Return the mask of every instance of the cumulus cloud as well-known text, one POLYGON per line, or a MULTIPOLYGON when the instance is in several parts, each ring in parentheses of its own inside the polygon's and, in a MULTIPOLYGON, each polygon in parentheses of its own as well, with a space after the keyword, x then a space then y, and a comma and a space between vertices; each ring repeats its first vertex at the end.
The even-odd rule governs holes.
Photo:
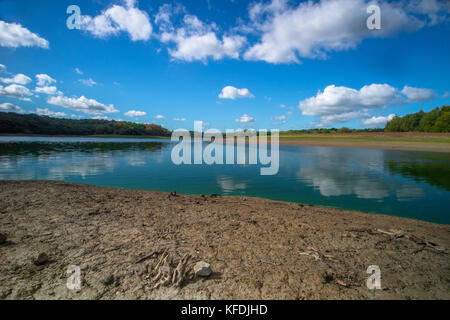
POLYGON ((254 118, 246 114, 245 114, 240 117, 234 120, 237 122, 244 123, 251 123, 257 121, 254 118))
POLYGON ((19 24, 15 23, 8 23, 0 20, 0 46, 7 47, 17 48, 18 47, 31 47, 35 46, 43 48, 49 48, 49 42, 36 34, 23 27, 19 24))
POLYGON ((155 118, 158 119, 163 119, 166 118, 162 115, 156 115, 155 118))
POLYGON ((106 116, 93 116, 95 117, 91 117, 91 119, 98 120, 108 120, 112 119, 106 116))
POLYGON ((301 110, 303 115, 310 116, 319 116, 320 120, 315 124, 318 126, 327 126, 333 123, 341 123, 354 119, 370 117, 369 110, 383 108, 395 103, 405 103, 429 100, 434 98, 434 91, 427 89, 414 88, 405 86, 401 91, 387 84, 371 84, 363 87, 359 90, 342 86, 329 85, 323 91, 319 91, 316 95, 299 102, 298 108, 301 110))
POLYGON ((185 14, 181 24, 178 28, 174 27, 170 19, 175 10, 169 5, 163 5, 156 16, 154 22, 158 24, 160 32, 159 39, 164 43, 175 43, 175 48, 169 49, 169 53, 175 60, 192 61, 197 60, 205 62, 209 58, 216 60, 227 58, 239 59, 239 52, 246 41, 245 37, 235 34, 227 35, 223 35, 221 39, 217 36, 218 26, 214 23, 210 24, 206 24, 199 20, 195 15, 185 14))
POLYGON ((222 90, 218 97, 222 99, 233 99, 233 100, 237 98, 252 98, 255 96, 246 88, 239 89, 232 86, 227 86, 222 89, 222 90))
POLYGON ((316 123, 317 128, 318 127, 326 127, 331 125, 335 123, 344 123, 351 120, 369 117, 370 115, 367 109, 363 109, 363 110, 348 112, 337 114, 325 115, 320 117, 320 121, 316 123))
POLYGON ((75 69, 74 69, 77 74, 83 75, 83 73, 80 69, 76 67, 75 69))
POLYGON ((23 109, 18 106, 11 103, 1 103, 0 106, 0 111, 3 112, 10 112, 23 113, 24 111, 23 109))
POLYGON ((323 92, 319 91, 316 96, 312 97, 300 102, 298 107, 302 110, 302 115, 315 116, 320 116, 333 114, 350 112, 360 108, 380 108, 393 102, 399 97, 396 89, 387 84, 371 84, 363 87, 359 90, 342 86, 328 85, 323 92))
POLYGON ((1 64, 0 65, 0 72, 2 72, 6 70, 7 69, 5 65, 1 64))
POLYGON ((15 84, 14 84, 4 87, 0 84, 0 95, 9 96, 7 97, 12 97, 27 101, 31 101, 29 100, 31 99, 26 96, 32 96, 32 92, 27 88, 21 85, 15 84))
POLYGON ((119 112, 114 107, 112 104, 108 105, 103 104, 93 99, 89 99, 83 96, 77 98, 73 98, 62 96, 55 96, 48 98, 47 103, 54 105, 61 106, 65 108, 70 109, 88 114, 92 114, 96 115, 119 112))
POLYGON ((441 22, 445 21, 448 17, 448 13, 450 13, 450 6, 448 1, 435 0, 410 0, 407 8, 412 12, 421 15, 425 15, 427 18, 427 25, 434 25, 441 22))
POLYGON ((130 117, 142 117, 146 116, 146 112, 133 110, 132 110, 125 112, 124 115, 130 117))
POLYGON ((363 120, 362 119, 362 124, 368 127, 384 127, 388 121, 390 121, 397 115, 393 114, 391 114, 387 116, 374 116, 370 118, 363 120))
POLYGON ((97 84, 92 78, 88 78, 90 79, 79 79, 79 82, 87 86, 91 87, 97 84))
POLYGON ((122 5, 114 5, 104 11, 99 15, 92 17, 85 15, 81 15, 80 28, 88 32, 97 37, 103 38, 125 32, 128 34, 132 41, 144 40, 144 41, 149 39, 152 32, 152 26, 146 12, 137 8, 136 0, 125 0, 122 5))
POLYGON ((373 37, 386 37, 401 31, 413 31, 422 27, 425 23, 420 19, 409 13, 403 2, 395 3, 384 1, 378 1, 382 14, 382 28, 378 30, 369 30, 366 25, 367 14, 366 9, 372 1, 364 0, 335 0, 309 1, 302 2, 296 7, 290 6, 287 0, 273 0, 268 3, 256 3, 251 6, 249 12, 252 29, 261 34, 261 40, 249 48, 244 54, 244 58, 248 60, 260 60, 272 63, 299 63, 301 58, 325 58, 328 52, 346 50, 356 47, 364 38, 373 37))
POLYGON ((41 109, 43 108, 37 108, 35 112, 36 114, 45 116, 54 117, 66 117, 67 115, 63 112, 55 112, 47 108, 41 109))
POLYGON ((187 119, 183 118, 173 118, 174 121, 184 121, 187 119))
POLYGON ((15 83, 25 85, 31 82, 33 80, 27 76, 23 74, 18 74, 11 78, 0 78, 0 81, 4 83, 15 83))
POLYGON ((430 100, 436 97, 436 95, 434 91, 430 89, 425 89, 412 87, 408 86, 404 86, 404 87, 401 92, 402 94, 406 96, 409 102, 420 102, 428 100, 430 100))
POLYGON ((38 93, 43 93, 49 95, 54 95, 58 94, 60 95, 63 93, 60 91, 58 91, 56 86, 46 86, 44 87, 36 87, 34 91, 38 93))
POLYGON ((48 75, 46 74, 38 74, 36 75, 37 81, 37 85, 40 86, 46 86, 53 83, 56 83, 57 81, 48 75))

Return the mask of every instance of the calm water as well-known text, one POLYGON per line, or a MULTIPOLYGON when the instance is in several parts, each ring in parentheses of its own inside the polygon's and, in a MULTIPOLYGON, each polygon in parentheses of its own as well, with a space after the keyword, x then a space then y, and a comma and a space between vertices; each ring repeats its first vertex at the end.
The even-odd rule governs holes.
POLYGON ((260 165, 172 165, 170 154, 173 144, 169 141, 145 139, 46 138, 26 137, 0 137, 0 179, 41 179, 60 180, 104 186, 167 191, 176 191, 180 193, 258 196, 273 199, 328 206, 409 217, 446 224, 450 224, 450 154, 443 153, 319 147, 280 146, 280 172, 274 176, 260 176, 260 165))

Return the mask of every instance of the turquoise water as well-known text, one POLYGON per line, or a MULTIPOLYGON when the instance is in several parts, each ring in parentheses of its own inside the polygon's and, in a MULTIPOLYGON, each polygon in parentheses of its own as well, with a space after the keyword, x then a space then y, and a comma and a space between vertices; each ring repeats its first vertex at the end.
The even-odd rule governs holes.
POLYGON ((280 146, 280 168, 278 174, 273 176, 260 176, 260 165, 174 165, 171 161, 171 151, 174 144, 169 141, 148 139, 65 138, 13 137, 0 137, 0 179, 38 179, 59 180, 96 185, 137 189, 172 191, 180 193, 258 196, 273 199, 401 216, 446 224, 450 224, 450 154, 443 153, 301 146, 280 146))

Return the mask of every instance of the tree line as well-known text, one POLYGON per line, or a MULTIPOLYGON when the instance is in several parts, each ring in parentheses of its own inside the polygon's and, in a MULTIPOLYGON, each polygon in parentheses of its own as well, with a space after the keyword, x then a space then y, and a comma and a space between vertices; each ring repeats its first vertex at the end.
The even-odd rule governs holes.
POLYGON ((152 136, 170 136, 172 132, 159 125, 153 124, 142 124, 123 121, 88 119, 74 119, 54 118, 46 116, 41 116, 34 114, 24 114, 0 112, 0 133, 7 134, 33 134, 56 135, 122 135, 141 136, 145 135, 152 136))
POLYGON ((423 112, 422 110, 416 113, 406 115, 402 117, 397 116, 387 123, 384 130, 388 132, 450 132, 450 106, 442 106, 444 107, 434 109, 428 112, 423 112))

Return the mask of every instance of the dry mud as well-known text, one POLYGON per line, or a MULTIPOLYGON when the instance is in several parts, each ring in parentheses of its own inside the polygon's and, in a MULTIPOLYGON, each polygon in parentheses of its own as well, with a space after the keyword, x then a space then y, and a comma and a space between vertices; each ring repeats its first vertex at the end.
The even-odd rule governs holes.
POLYGON ((0 181, 0 233, 6 234, 7 239, 0 247, 0 299, 292 299, 450 299, 450 227, 416 220, 246 197, 224 197, 212 195, 176 195, 164 192, 117 189, 52 181, 0 181), (80 266, 82 283, 80 290, 69 290, 66 286, 68 265, 80 266), (381 290, 369 290, 366 285, 367 269, 371 265, 379 265, 381 272, 381 290), (196 277, 193 273, 193 265, 200 260, 210 263, 213 273, 208 277, 196 277), (38 252, 48 254, 48 261, 41 265, 33 264, 33 258, 38 252), (177 281, 171 281, 167 274, 177 271, 177 281))

